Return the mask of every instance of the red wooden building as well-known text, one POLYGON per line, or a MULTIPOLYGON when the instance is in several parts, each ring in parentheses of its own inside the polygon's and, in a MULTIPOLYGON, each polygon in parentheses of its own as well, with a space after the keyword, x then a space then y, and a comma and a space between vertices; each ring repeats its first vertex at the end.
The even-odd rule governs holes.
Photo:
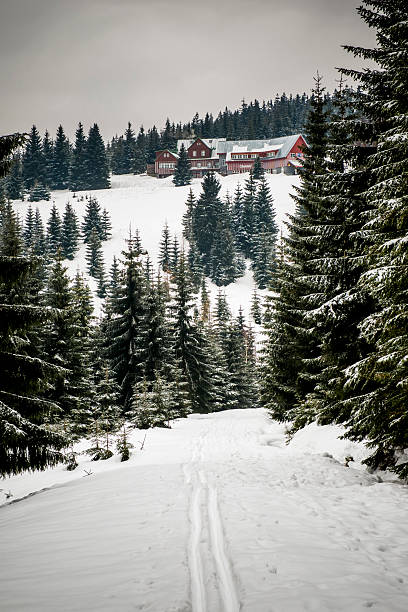
MULTIPOLYGON (((215 170, 223 174, 227 174, 247 172, 251 169, 257 157, 261 159, 261 164, 265 171, 269 173, 285 172, 293 174, 302 166, 303 156, 303 148, 308 146, 302 134, 272 139, 235 141, 228 141, 224 138, 205 139, 197 138, 178 141, 178 152, 184 143, 191 166, 192 175, 196 178, 201 178, 210 170, 215 170)), ((177 153, 167 150, 156 152, 155 169, 155 174, 159 179, 173 174, 179 157, 177 153)))

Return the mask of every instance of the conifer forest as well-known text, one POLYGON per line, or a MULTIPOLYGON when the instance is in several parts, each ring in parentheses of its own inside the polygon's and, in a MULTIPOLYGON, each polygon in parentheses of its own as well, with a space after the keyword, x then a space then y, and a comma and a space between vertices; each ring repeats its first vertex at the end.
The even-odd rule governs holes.
MULTIPOLYGON (((14 589, 13 562, 4 573, 4 610, 150 610, 154 612, 354 611, 370 607, 382 612, 402 612, 408 605, 406 562, 406 486, 408 479, 408 17, 406 1, 363 0, 356 17, 376 39, 372 47, 346 44, 334 91, 330 91, 323 71, 311 71, 310 93, 281 94, 264 101, 241 102, 237 109, 196 115, 189 121, 135 129, 124 117, 125 132, 105 141, 98 123, 78 123, 73 140, 61 123, 54 134, 33 128, 0 137, 0 491, 0 517, 31 508, 48 515, 55 534, 65 533, 55 516, 58 498, 65 503, 67 534, 77 532, 76 510, 95 496, 83 515, 85 540, 74 555, 61 534, 39 554, 38 566, 46 576, 49 559, 65 549, 68 578, 57 578, 48 597, 36 586, 14 589), (265 171, 258 156, 250 172, 224 176, 210 169, 202 179, 193 178, 191 158, 177 140, 193 138, 250 141, 280 138, 301 133, 306 140, 301 167, 291 176, 265 171), (174 175, 160 179, 145 173, 160 150, 178 152, 174 175), (74 566, 83 578, 92 565, 108 582, 78 588, 78 607, 74 607, 64 589, 72 588, 74 566), (136 511, 135 553, 126 540, 132 532, 132 508, 136 511), (155 245, 145 235, 148 222, 157 228, 155 245), (97 559, 112 564, 111 553, 118 563, 107 573, 97 559), (154 210, 154 198, 162 198, 166 214, 154 210), (132 200, 133 189, 142 189, 140 199, 132 200), (286 189, 290 207, 279 200, 286 189), (176 199, 182 215, 171 212, 176 199), (28 480, 41 472, 37 486, 28 480)), ((19 577, 26 572, 23 552, 16 555, 19 577)), ((45 532, 38 533, 31 546, 38 549, 45 532)), ((4 547, 12 551, 12 535, 4 547)))

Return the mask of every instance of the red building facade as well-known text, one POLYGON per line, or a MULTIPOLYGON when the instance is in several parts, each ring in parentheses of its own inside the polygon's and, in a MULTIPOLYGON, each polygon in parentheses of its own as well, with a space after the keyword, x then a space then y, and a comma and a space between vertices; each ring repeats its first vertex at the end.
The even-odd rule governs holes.
MULTIPOLYGON (((178 141, 178 151, 184 143, 190 163, 193 178, 202 178, 209 170, 215 170, 224 175, 228 174, 249 172, 258 156, 264 170, 268 173, 274 173, 283 172, 293 174, 302 166, 304 149, 308 146, 303 136, 300 134, 273 139, 238 141, 228 141, 224 138, 214 139, 206 139, 198 138, 178 141)), ((174 174, 176 165, 179 157, 177 153, 168 150, 156 152, 155 175, 160 178, 174 174)))

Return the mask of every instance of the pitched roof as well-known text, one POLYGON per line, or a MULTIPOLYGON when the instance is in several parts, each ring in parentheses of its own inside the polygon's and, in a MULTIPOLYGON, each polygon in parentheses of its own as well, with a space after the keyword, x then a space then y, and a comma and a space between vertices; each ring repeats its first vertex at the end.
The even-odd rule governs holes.
MULTIPOLYGON (((217 157, 221 154, 227 154, 232 152, 258 152, 270 150, 278 150, 275 157, 277 159, 286 157, 297 141, 300 136, 306 141, 302 134, 293 135, 270 139, 244 140, 232 140, 228 141, 224 138, 201 139, 204 143, 212 149, 212 157, 217 157)), ((182 142, 187 150, 198 138, 189 138, 191 139, 178 140, 178 150, 180 150, 182 142)))

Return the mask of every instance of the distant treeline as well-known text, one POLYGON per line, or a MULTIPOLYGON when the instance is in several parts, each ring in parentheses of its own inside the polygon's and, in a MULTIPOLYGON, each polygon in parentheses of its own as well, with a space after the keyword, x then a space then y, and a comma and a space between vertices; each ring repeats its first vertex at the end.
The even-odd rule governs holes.
MULTIPOLYGON (((161 132, 155 126, 145 131, 142 125, 136 135, 130 122, 123 135, 116 136, 105 145, 97 124, 93 124, 86 135, 82 123, 77 127, 74 144, 69 141, 61 124, 53 138, 47 130, 42 137, 36 126, 32 127, 23 150, 17 154, 11 172, 2 184, 4 195, 11 199, 19 199, 28 193, 30 200, 36 201, 49 198, 49 190, 68 189, 75 191, 110 188, 109 174, 144 173, 148 163, 154 162, 156 151, 162 149, 176 149, 178 139, 196 136, 205 138, 222 137, 229 139, 257 139, 279 137, 303 131, 311 99, 305 94, 288 97, 284 94, 266 102, 254 101, 248 104, 243 101, 239 109, 232 111, 227 108, 215 118, 209 112, 201 119, 197 113, 189 123, 171 123, 168 118, 161 132)), ((326 95, 326 105, 331 106, 331 95, 326 95)))

